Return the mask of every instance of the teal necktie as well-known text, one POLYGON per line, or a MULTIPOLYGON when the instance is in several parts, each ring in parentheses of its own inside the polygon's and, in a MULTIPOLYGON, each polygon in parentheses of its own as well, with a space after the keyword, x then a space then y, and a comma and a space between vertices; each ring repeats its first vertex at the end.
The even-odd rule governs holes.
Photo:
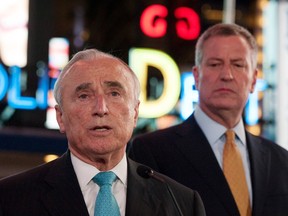
POLYGON ((94 214, 94 216, 120 216, 120 211, 118 205, 114 196, 112 193, 111 189, 112 183, 116 180, 116 176, 113 172, 109 171, 110 172, 101 172, 97 174, 97 175, 93 177, 93 181, 98 185, 99 185, 100 189, 96 199, 94 214))

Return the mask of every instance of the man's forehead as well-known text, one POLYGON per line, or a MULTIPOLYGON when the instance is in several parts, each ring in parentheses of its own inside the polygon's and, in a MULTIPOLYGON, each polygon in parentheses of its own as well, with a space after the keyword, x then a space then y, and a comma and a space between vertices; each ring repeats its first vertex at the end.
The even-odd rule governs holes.
POLYGON ((70 77, 68 76, 75 77, 80 77, 80 78, 87 75, 87 76, 91 75, 100 76, 108 76, 106 77, 112 76, 112 73, 117 73, 118 69, 118 68, 117 64, 110 62, 110 64, 107 63, 109 62, 104 62, 97 60, 98 61, 88 60, 90 61, 85 60, 81 60, 81 61, 76 62, 66 73, 63 77, 70 77))
MULTIPOLYGON (((107 60, 112 60, 108 58, 102 58, 103 62, 101 59, 93 60, 81 60, 75 63, 65 75, 63 81, 67 80, 69 82, 73 81, 73 83, 78 82, 78 84, 89 82, 93 83, 93 80, 108 85, 108 83, 111 87, 113 82, 114 83, 121 83, 122 86, 127 85, 131 82, 132 76, 125 66, 118 61, 105 61, 107 60)), ((115 84, 113 84, 114 86, 118 86, 115 84)))

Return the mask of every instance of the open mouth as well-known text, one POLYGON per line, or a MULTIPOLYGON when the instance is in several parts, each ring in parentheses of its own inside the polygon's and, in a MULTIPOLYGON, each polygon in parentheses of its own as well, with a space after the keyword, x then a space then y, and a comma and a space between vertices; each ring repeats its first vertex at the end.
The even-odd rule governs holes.
POLYGON ((110 127, 106 126, 97 126, 95 127, 94 127, 90 130, 97 131, 101 131, 99 132, 103 131, 106 131, 112 129, 110 127))

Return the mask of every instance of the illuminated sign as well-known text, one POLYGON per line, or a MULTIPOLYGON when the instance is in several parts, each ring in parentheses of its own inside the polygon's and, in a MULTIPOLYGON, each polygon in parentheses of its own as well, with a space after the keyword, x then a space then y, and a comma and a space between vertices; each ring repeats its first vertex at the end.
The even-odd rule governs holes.
MULTIPOLYGON (((45 127, 53 129, 59 128, 55 116, 53 90, 54 84, 62 68, 69 61, 69 41, 64 38, 51 38, 49 41, 48 60, 45 64, 46 59, 37 63, 35 71, 31 71, 32 66, 25 68, 27 61, 27 42, 28 32, 27 28, 28 18, 28 0, 14 0, 2 1, 0 11, 0 57, 3 64, 0 64, 0 101, 5 101, 3 104, 13 110, 19 109, 26 110, 43 110, 46 114, 45 127), (26 78, 36 74, 36 82, 38 82, 32 91, 26 92, 28 83, 26 78), (13 8, 13 13, 9 8, 13 8)), ((182 119, 186 119, 193 111, 195 105, 198 101, 198 92, 195 87, 195 82, 191 72, 180 71, 178 65, 171 56, 164 52, 159 50, 143 47, 145 48, 131 48, 129 51, 129 64, 135 72, 140 80, 141 86, 139 118, 157 118, 166 114, 178 108, 182 119), (154 98, 149 98, 148 90, 150 86, 149 70, 150 66, 156 68, 161 74, 161 93, 154 98)), ((141 14, 139 22, 139 26, 144 35, 151 38, 160 38, 166 36, 168 27, 174 31, 178 38, 182 40, 196 40, 200 33, 200 20, 198 14, 191 8, 183 6, 176 8, 171 11, 166 6, 159 4, 153 4, 146 7, 141 14), (176 22, 168 22, 168 16, 174 18, 176 22), (175 26, 167 26, 171 23, 175 26)), ((258 115, 254 114, 259 110, 256 92, 249 100, 246 109, 247 116, 246 121, 250 124, 255 124, 258 120, 258 115)))
POLYGON ((179 99, 180 91, 180 72, 177 65, 171 57, 165 53, 161 51, 151 49, 139 48, 130 49, 129 56, 129 63, 130 67, 134 70, 138 77, 141 85, 141 91, 140 98, 141 104, 139 114, 140 117, 147 118, 156 118, 165 114, 166 114, 175 107, 176 104, 179 99), (162 95, 157 99, 152 101, 147 100, 147 94, 146 90, 147 84, 148 66, 152 66, 158 69, 162 73, 164 82, 162 95))
POLYGON ((245 116, 244 116, 246 124, 251 126, 257 124, 259 120, 259 110, 258 97, 259 92, 262 92, 266 90, 267 88, 267 83, 265 80, 261 79, 257 79, 257 80, 254 92, 251 95, 250 93, 249 99, 246 105, 245 110, 245 116))
POLYGON ((69 42, 67 39, 63 38, 52 38, 49 42, 49 62, 48 60, 49 70, 48 75, 51 81, 49 90, 48 91, 48 95, 46 96, 48 99, 48 106, 46 114, 46 119, 45 126, 50 129, 58 129, 59 127, 57 122, 55 118, 56 114, 54 107, 56 104, 55 97, 54 99, 53 91, 54 85, 58 76, 59 76, 60 72, 67 63, 69 60, 69 42))
POLYGON ((8 95, 8 102, 9 106, 14 108, 17 109, 21 109, 19 108, 25 109, 29 109, 31 110, 36 108, 37 106, 36 99, 32 97, 25 97, 21 96, 21 89, 19 84, 21 83, 21 69, 18 67, 15 66, 10 68, 11 74, 11 87, 9 88, 8 95))
POLYGON ((5 96, 7 92, 9 83, 8 76, 3 66, 0 63, 0 100, 2 100, 5 96))
POLYGON ((192 72, 184 72, 182 73, 181 74, 181 89, 182 95, 181 93, 180 114, 181 118, 184 119, 188 118, 194 110, 195 104, 199 103, 198 102, 198 97, 199 95, 195 85, 195 80, 193 75, 192 72))
POLYGON ((1 63, 0 66, 0 79, 1 83, 0 92, 0 100, 2 100, 7 93, 7 101, 9 106, 15 109, 21 109, 32 110, 38 108, 42 109, 46 109, 49 101, 49 105, 54 107, 55 103, 53 103, 54 100, 51 89, 53 89, 54 83, 58 76, 62 68, 68 61, 68 43, 67 39, 59 38, 55 38, 51 39, 51 44, 57 45, 58 48, 51 52, 52 57, 50 59, 49 64, 52 70, 48 71, 47 66, 42 62, 37 63, 37 74, 39 78, 38 83, 37 89, 35 93, 35 97, 22 96, 22 86, 26 86, 26 83, 23 83, 22 78, 23 74, 21 68, 16 66, 9 67, 10 76, 9 78, 8 73, 1 63), (64 47, 63 51, 60 47, 64 47), (63 46, 60 45, 63 44, 63 46))
MULTIPOLYGON (((168 22, 167 22, 166 18, 168 14, 168 9, 164 6, 159 4, 155 4, 147 7, 143 12, 140 19, 140 27, 143 33, 147 36, 153 38, 159 38, 165 36, 167 29, 168 22)), ((198 15, 192 8, 186 7, 180 7, 175 9, 174 15, 177 20, 175 28, 177 34, 179 38, 186 40, 193 40, 197 39, 200 33, 200 19, 198 15)))
POLYGON ((46 83, 44 82, 45 78, 45 74, 43 74, 44 76, 39 78, 39 83, 37 91, 39 93, 38 95, 37 93, 35 97, 27 97, 21 95, 22 90, 21 87, 23 83, 21 80, 22 72, 21 68, 14 66, 9 68, 11 75, 9 78, 8 73, 3 66, 3 65, 0 64, 0 78, 1 82, 0 95, 2 100, 7 93, 7 101, 10 107, 17 109, 23 109, 32 110, 38 108, 45 109, 47 106, 47 100, 43 100, 43 92, 47 93, 46 83))
POLYGON ((3 63, 8 66, 17 66, 22 67, 26 66, 27 62, 27 52, 28 34, 28 30, 29 4, 29 0, 2 0, 0 3, 1 7, 0 8, 0 57, 3 63))
MULTIPOLYGON (((139 79, 141 86, 141 91, 140 98, 141 104, 139 112, 139 117, 146 118, 156 118, 164 115, 168 113, 174 108, 180 99, 180 113, 182 118, 185 119, 193 112, 194 106, 198 101, 198 91, 196 90, 195 83, 192 72, 182 72, 180 78, 180 72, 178 67, 172 58, 164 52, 157 50, 142 48, 132 48, 129 53, 129 65, 135 72, 139 79), (163 74, 163 90, 161 96, 154 100, 147 100, 148 66, 152 66, 158 69, 163 74)), ((18 67, 11 67, 11 76, 9 80, 8 73, 0 63, 0 80, 2 84, 0 90, 0 98, 3 98, 8 91, 7 98, 9 106, 16 109, 28 109, 32 110, 38 108, 43 109, 47 109, 46 123, 46 127, 51 128, 59 128, 56 121, 54 108, 55 102, 52 92, 55 80, 60 73, 52 73, 53 70, 48 71, 44 64, 39 66, 38 70, 42 71, 41 76, 39 76, 39 80, 35 98, 33 97, 25 97, 21 96, 21 80, 21 69, 18 67), (51 72, 55 77, 48 76, 51 72)), ((266 82, 263 80, 257 80, 256 88, 254 93, 250 95, 249 100, 246 106, 245 117, 247 124, 252 125, 256 124, 258 121, 258 111, 259 107, 258 102, 258 93, 265 90, 267 86, 266 82)))
POLYGON ((180 7, 175 10, 175 16, 178 20, 176 24, 176 28, 177 34, 180 38, 187 40, 193 40, 197 39, 200 33, 200 20, 198 15, 193 9, 186 7, 180 7))
POLYGON ((166 7, 161 5, 151 5, 144 10, 140 19, 140 25, 142 32, 148 36, 149 37, 155 38, 162 37, 166 34, 167 26, 167 22, 165 19, 168 14, 168 11, 166 7))

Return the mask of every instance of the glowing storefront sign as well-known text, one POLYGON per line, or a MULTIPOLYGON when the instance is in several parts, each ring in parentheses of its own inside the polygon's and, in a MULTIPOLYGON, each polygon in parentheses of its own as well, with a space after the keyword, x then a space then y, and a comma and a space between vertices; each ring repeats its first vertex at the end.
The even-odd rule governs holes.
POLYGON ((64 66, 68 63, 69 59, 69 42, 66 38, 62 38, 56 37, 58 38, 54 38, 50 39, 49 44, 49 62, 48 60, 49 70, 48 75, 51 81, 50 88, 49 88, 47 97, 48 99, 48 106, 46 114, 46 120, 45 125, 47 128, 54 129, 58 129, 59 127, 55 118, 56 114, 54 107, 56 103, 53 93, 54 83, 55 85, 56 80, 64 66))
POLYGON ((13 66, 9 68, 10 74, 11 74, 9 78, 8 73, 5 69, 1 63, 0 66, 0 100, 2 100, 7 93, 7 101, 9 106, 15 109, 20 109, 33 110, 37 108, 44 109, 48 108, 48 102, 50 107, 54 107, 55 104, 54 99, 52 92, 54 85, 54 83, 60 72, 63 66, 67 63, 69 58, 68 49, 69 45, 67 39, 61 38, 51 38, 51 44, 53 44, 54 49, 50 48, 51 56, 49 53, 49 65, 51 69, 49 70, 44 62, 38 62, 36 74, 39 76, 37 89, 35 93, 35 97, 22 96, 23 86, 26 86, 22 79, 23 73, 21 68, 17 66, 13 66))
POLYGON ((150 37, 155 38, 161 37, 165 35, 167 30, 167 22, 165 18, 168 14, 168 9, 164 6, 155 4, 148 7, 144 10, 141 16, 140 21, 140 26, 143 33, 150 37))
POLYGON ((21 73, 21 69, 18 67, 15 66, 10 68, 11 74, 11 87, 9 88, 8 95, 8 102, 9 106, 14 108, 16 109, 20 108, 24 109, 28 109, 32 110, 36 108, 37 106, 36 99, 31 97, 25 97, 21 96, 21 73))
POLYGON ((251 126, 255 125, 259 123, 259 110, 258 97, 259 92, 262 92, 266 90, 267 88, 267 83, 265 80, 261 79, 257 79, 257 80, 254 92, 253 93, 249 95, 249 98, 245 108, 245 116, 244 116, 246 124, 251 126))
POLYGON ((177 34, 180 38, 187 40, 193 40, 197 39, 200 33, 200 19, 198 15, 193 9, 186 7, 179 7, 174 11, 175 16, 178 20, 176 24, 176 28, 177 34))
POLYGON ((28 31, 29 3, 29 0, 0 0, 0 6, 1 4, 0 11, 0 57, 4 64, 8 66, 17 66, 22 67, 26 66, 27 62, 27 53, 28 31))
POLYGON ((39 78, 38 83, 38 88, 36 91, 36 100, 37 104, 40 109, 46 109, 48 104, 47 105, 48 101, 47 93, 49 90, 49 79, 46 66, 44 62, 38 62, 37 72, 36 72, 39 78))
MULTIPOLYGON (((168 23, 166 19, 168 15, 168 10, 165 6, 158 4, 154 4, 147 7, 142 13, 140 19, 140 27, 143 33, 147 36, 153 38, 159 38, 165 36, 167 29, 168 23)), ((176 21, 175 31, 179 38, 186 40, 193 40, 197 39, 200 33, 200 19, 198 15, 192 8, 186 7, 180 7, 175 9, 174 14, 176 21)))
MULTIPOLYGON (((181 118, 185 119, 194 111, 194 107, 198 100, 198 91, 196 90, 194 78, 191 72, 182 72, 180 78, 180 71, 172 58, 164 52, 157 50, 141 48, 132 48, 129 53, 129 64, 135 72, 140 80, 141 88, 140 98, 141 102, 139 116, 143 118, 156 118, 165 115, 175 108, 176 104, 180 101, 179 105, 181 118), (154 100, 147 100, 148 66, 152 66, 158 69, 163 76, 163 91, 160 97, 154 100), (180 96, 180 91, 182 92, 180 96)), ((21 69, 18 67, 12 67, 8 69, 12 72, 10 78, 7 72, 0 63, 0 79, 1 83, 0 94, 0 100, 7 94, 8 105, 16 109, 27 109, 31 110, 39 108, 42 109, 47 109, 47 113, 45 127, 52 129, 58 128, 55 116, 54 109, 55 101, 52 94, 54 83, 59 74, 59 70, 48 70, 47 66, 43 63, 39 63, 37 72, 39 79, 35 97, 25 97, 21 95, 21 69)), ((248 125, 253 125, 258 123, 258 112, 259 108, 258 101, 258 92, 266 90, 267 84, 264 80, 259 79, 256 84, 255 93, 251 94, 245 109, 245 120, 248 125)))
POLYGON ((171 57, 164 52, 151 49, 139 48, 132 48, 129 52, 129 64, 135 72, 140 80, 141 88, 140 100, 141 102, 139 116, 145 118, 155 118, 166 114, 173 109, 179 99, 180 91, 180 72, 177 65, 171 57), (152 66, 160 70, 163 76, 163 80, 164 82, 162 95, 158 99, 150 101, 147 98, 146 85, 147 87, 148 66, 152 66))
POLYGON ((196 89, 194 76, 193 76, 192 72, 185 72, 181 74, 181 93, 182 91, 180 102, 181 100, 180 107, 180 115, 182 119, 186 119, 187 118, 191 115, 194 110, 195 105, 198 101, 198 98, 199 94, 197 89, 196 89))
POLYGON ((67 40, 69 39, 56 37, 57 38, 51 38, 49 41, 49 60, 48 62, 49 68, 53 69, 60 70, 66 65, 69 60, 69 41, 67 40))
MULTIPOLYGON (((29 0, 0 0, 0 58, 4 65, 0 64, 0 101, 7 100, 7 108, 13 110, 17 109, 34 110, 39 109, 46 110, 46 116, 45 127, 55 129, 58 127, 55 117, 55 112, 54 108, 55 102, 52 91, 55 81, 64 65, 69 61, 69 41, 64 38, 52 38, 49 42, 49 55, 48 64, 43 61, 37 62, 37 71, 21 71, 27 63, 28 17, 29 0), (36 73, 38 77, 38 84, 34 94, 28 96, 23 93, 27 87, 26 78, 32 73, 36 73)), ((186 119, 194 110, 194 106, 198 101, 198 92, 195 87, 195 82, 191 72, 181 73, 176 63, 169 55, 162 51, 146 48, 132 48, 129 52, 129 64, 136 73, 139 78, 141 85, 141 93, 140 97, 141 103, 139 116, 143 118, 157 118, 166 114, 178 107, 182 119, 186 119), (163 78, 163 90, 161 94, 158 98, 151 100, 147 99, 148 67, 153 66, 160 71, 163 78)), ((167 6, 157 4, 152 4, 143 10, 140 19, 140 29, 147 37, 156 38, 164 37, 168 33, 167 30, 170 23, 176 26, 169 26, 181 40, 193 40, 197 39, 200 33, 200 20, 198 15, 192 8, 186 7, 178 7, 173 11, 169 11, 167 6), (174 22, 168 22, 168 14, 170 18, 175 19, 174 22)), ((258 91, 251 95, 246 107, 245 113, 246 113, 245 119, 248 125, 252 125, 258 123, 258 114, 259 110, 258 101, 258 91)))
POLYGON ((9 84, 8 76, 3 66, 0 63, 0 101, 4 98, 7 92, 8 88, 8 82, 9 84))
POLYGON ((33 110, 37 108, 43 109, 47 108, 47 97, 45 97, 45 93, 46 95, 48 90, 47 85, 48 80, 45 73, 39 79, 38 88, 36 91, 35 97, 22 96, 22 90, 23 92, 22 86, 26 86, 26 83, 23 83, 22 78, 23 74, 21 68, 14 66, 9 68, 10 74, 11 74, 9 78, 8 73, 4 68, 2 64, 0 64, 0 79, 1 83, 0 92, 0 99, 3 99, 6 94, 7 96, 7 101, 9 106, 15 109, 20 109, 33 110))

